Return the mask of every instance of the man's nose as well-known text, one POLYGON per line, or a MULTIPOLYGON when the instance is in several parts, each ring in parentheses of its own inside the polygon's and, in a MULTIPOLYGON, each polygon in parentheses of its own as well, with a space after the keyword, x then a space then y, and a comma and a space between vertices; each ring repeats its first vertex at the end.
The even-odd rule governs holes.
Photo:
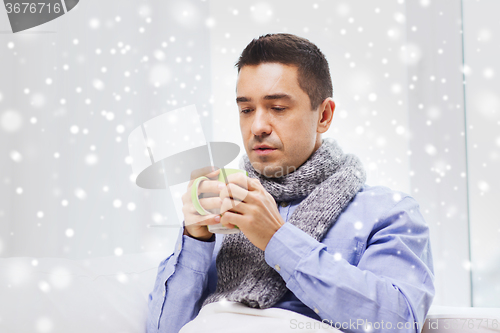
POLYGON ((271 134, 272 128, 270 122, 270 120, 266 111, 261 108, 257 108, 254 116, 251 129, 253 134, 256 136, 262 136, 271 134))

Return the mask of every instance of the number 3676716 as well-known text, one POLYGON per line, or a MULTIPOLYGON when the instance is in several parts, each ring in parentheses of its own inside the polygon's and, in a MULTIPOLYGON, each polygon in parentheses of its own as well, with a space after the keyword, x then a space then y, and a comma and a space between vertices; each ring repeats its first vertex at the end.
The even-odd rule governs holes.
POLYGON ((12 13, 35 14, 44 12, 51 13, 59 13, 62 9, 60 3, 37 3, 31 2, 33 3, 6 3, 5 6, 8 14, 12 13))

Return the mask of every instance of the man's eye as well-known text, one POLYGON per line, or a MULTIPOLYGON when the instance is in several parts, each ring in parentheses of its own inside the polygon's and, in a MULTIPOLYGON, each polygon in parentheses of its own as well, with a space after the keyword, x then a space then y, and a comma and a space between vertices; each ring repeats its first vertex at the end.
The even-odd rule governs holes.
POLYGON ((247 113, 253 110, 251 109, 243 109, 242 108, 241 113, 247 113))
POLYGON ((282 111, 286 110, 284 109, 286 108, 278 107, 273 107, 272 109, 279 112, 282 111))

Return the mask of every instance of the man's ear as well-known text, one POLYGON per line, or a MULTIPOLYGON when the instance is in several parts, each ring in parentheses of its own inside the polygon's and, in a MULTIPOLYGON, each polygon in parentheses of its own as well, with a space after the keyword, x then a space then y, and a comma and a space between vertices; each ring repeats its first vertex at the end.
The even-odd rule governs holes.
POLYGON ((330 126, 332 121, 335 108, 335 104, 332 98, 328 97, 323 101, 319 107, 319 115, 317 131, 319 133, 324 133, 328 130, 330 126))

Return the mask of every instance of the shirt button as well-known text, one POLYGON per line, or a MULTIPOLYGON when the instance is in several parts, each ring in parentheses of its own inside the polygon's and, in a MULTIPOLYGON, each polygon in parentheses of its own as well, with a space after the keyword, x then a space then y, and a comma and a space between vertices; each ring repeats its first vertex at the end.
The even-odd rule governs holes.
POLYGON ((280 264, 277 264, 274 266, 277 271, 280 271, 281 269, 279 265, 280 264))
POLYGON ((318 314, 319 312, 320 311, 316 308, 314 308, 314 312, 318 314))
POLYGON ((281 202, 280 206, 281 205, 283 207, 287 207, 289 203, 285 202, 281 202))

